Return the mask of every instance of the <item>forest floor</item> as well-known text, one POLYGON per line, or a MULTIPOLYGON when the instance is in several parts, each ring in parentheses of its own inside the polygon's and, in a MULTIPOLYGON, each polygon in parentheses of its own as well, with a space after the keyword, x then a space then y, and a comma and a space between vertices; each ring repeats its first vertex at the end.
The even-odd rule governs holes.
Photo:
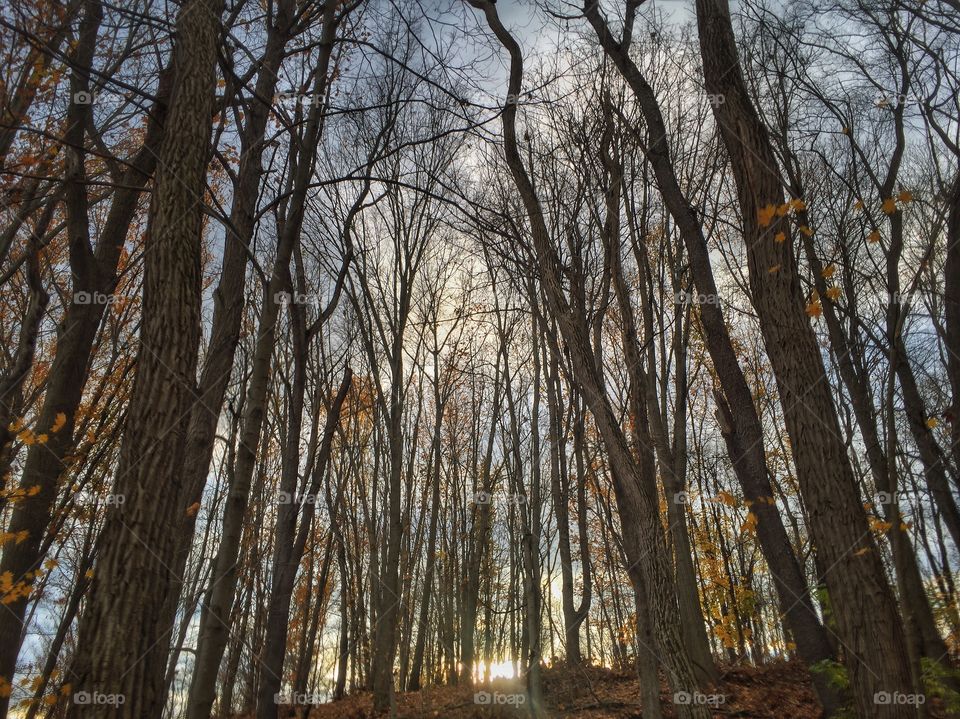
MULTIPOLYGON (((819 715, 817 702, 806 670, 799 665, 780 663, 761 667, 733 667, 722 670, 722 679, 716 686, 712 708, 714 717, 789 719, 816 719, 819 715)), ((544 670, 544 691, 549 716, 554 719, 638 719, 642 716, 639 705, 639 681, 636 675, 595 667, 575 668, 559 667, 544 670)), ((522 687, 516 680, 497 680, 484 687, 441 686, 397 695, 397 719, 499 719, 526 715, 524 706, 516 706, 522 687)), ((358 693, 338 702, 313 707, 308 719, 368 719, 373 716, 371 694, 358 693)), ((665 717, 674 717, 672 699, 664 685, 661 694, 665 717)), ((291 711, 288 716, 299 716, 291 711)))

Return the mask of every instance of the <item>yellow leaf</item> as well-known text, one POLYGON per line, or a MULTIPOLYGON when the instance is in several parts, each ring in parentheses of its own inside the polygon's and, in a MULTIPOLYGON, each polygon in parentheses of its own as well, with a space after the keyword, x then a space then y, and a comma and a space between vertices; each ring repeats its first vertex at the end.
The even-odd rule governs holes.
POLYGON ((47 570, 51 570, 55 568, 59 565, 58 561, 54 559, 49 559, 44 562, 44 565, 47 570))
POLYGON ((776 208, 776 215, 779 217, 783 217, 789 212, 790 208, 790 203, 783 203, 776 208))
POLYGON ((935 417, 930 417, 926 422, 926 427, 929 429, 935 429, 938 425, 938 421, 935 417))
POLYGON ((92 579, 94 575, 94 573, 93 569, 88 569, 85 573, 84 575, 86 579, 92 579))
POLYGON ((71 684, 68 683, 63 685, 60 689, 60 693, 64 696, 69 696, 72 688, 71 684))
POLYGON ((858 557, 866 554, 871 551, 869 547, 864 547, 854 552, 854 556, 858 557))
POLYGON ((191 517, 195 515, 198 511, 200 507, 200 502, 195 502, 186 509, 186 515, 191 517))
POLYGON ((834 264, 831 263, 823 269, 821 273, 823 277, 828 279, 832 277, 835 273, 836 268, 834 264))
POLYGON ((768 268, 768 273, 771 274, 776 274, 781 269, 782 265, 783 264, 778 264, 768 268))
POLYGON ((899 193, 898 198, 899 201, 904 204, 907 204, 913 201, 913 194, 909 191, 903 191, 899 193))
POLYGON ((792 200, 790 204, 795 211, 802 211, 806 209, 806 205, 804 200, 798 198, 792 200))
POLYGON ((23 420, 19 418, 15 418, 8 426, 8 430, 12 432, 19 432, 24 426, 23 420))
POLYGON ((33 432, 29 429, 24 429, 18 433, 17 438, 19 440, 23 443, 29 446, 34 444, 36 440, 33 432))
POLYGON ((751 510, 747 515, 741 528, 741 533, 746 533, 753 534, 756 532, 757 522, 757 517, 751 510))
POLYGON ((882 520, 878 518, 871 518, 869 523, 872 530, 883 533, 888 531, 892 526, 892 524, 882 520))
POLYGON ((55 420, 50 429, 50 433, 57 433, 63 428, 66 423, 66 417, 65 413, 61 412, 56 415, 55 420))
POLYGON ((49 438, 48 434, 44 433, 43 434, 37 435, 36 438, 37 443, 41 444, 41 445, 46 443, 47 442, 49 438))
POLYGON ((732 507, 736 506, 736 500, 734 496, 727 491, 721 490, 718 494, 717 499, 723 504, 727 506, 732 507))
POLYGON ((873 230, 868 236, 868 241, 871 243, 878 243, 881 238, 880 232, 877 230, 873 230))
POLYGON ((806 305, 806 312, 810 317, 819 318, 822 314, 822 304, 818 301, 812 301, 806 305))
POLYGON ((882 210, 886 215, 890 215, 894 214, 897 210, 896 203, 893 198, 886 198, 882 204, 882 210))
POLYGON ((785 233, 782 231, 776 234, 774 238, 775 242, 779 243, 783 243, 785 241, 786 237, 785 233))
POLYGON ((759 210, 757 216, 759 227, 767 227, 771 222, 776 212, 777 209, 774 205, 770 204, 759 210))
POLYGON ((803 224, 799 229, 805 236, 809 237, 813 237, 814 231, 808 226, 803 224))
POLYGON ((842 293, 841 289, 836 286, 830 286, 826 291, 826 295, 830 300, 835 302, 841 297, 842 293))
POLYGON ((858 211, 862 211, 864 209, 864 205, 863 201, 859 199, 855 201, 854 206, 854 210, 858 211))

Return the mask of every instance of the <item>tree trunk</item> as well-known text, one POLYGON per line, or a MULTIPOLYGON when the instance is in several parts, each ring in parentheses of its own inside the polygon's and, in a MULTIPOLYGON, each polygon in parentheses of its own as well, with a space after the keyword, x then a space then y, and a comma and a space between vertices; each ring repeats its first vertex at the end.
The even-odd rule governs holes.
POLYGON ((880 692, 914 693, 901 620, 865 516, 824 374, 823 364, 801 297, 789 217, 775 218, 765 230, 759 222, 759 211, 783 204, 783 188, 768 134, 750 100, 741 73, 729 12, 726 0, 697 0, 696 9, 707 91, 725 98, 713 110, 732 163, 743 220, 751 287, 766 347, 778 386, 801 491, 806 502, 811 534, 818 554, 825 566, 832 615, 836 618, 839 636, 847 651, 845 659, 857 710, 864 716, 905 717, 916 715, 911 706, 875 703, 875 695, 880 692), (787 236, 784 243, 773 242, 773 234, 782 231, 787 236), (768 269, 779 264, 783 269, 771 274, 768 269))
MULTIPOLYGON (((782 521, 768 476, 762 429, 750 390, 738 361, 719 303, 710 302, 700 305, 700 317, 708 350, 723 392, 716 393, 718 421, 736 476, 757 519, 757 536, 777 589, 779 602, 795 640, 800 658, 809 666, 834 657, 827 633, 816 612, 806 579, 782 521)), ((648 129, 645 152, 653 170, 665 204, 678 227, 689 257, 691 272, 698 291, 711 298, 720 298, 712 271, 708 246, 698 217, 681 190, 671 159, 666 125, 653 90, 629 55, 629 38, 618 43, 592 5, 585 14, 606 54, 615 64, 636 97, 648 129)), ((840 706, 841 699, 825 677, 818 674, 812 678, 820 701, 828 715, 840 706)))
MULTIPOLYGON (((131 160, 115 193, 95 251, 90 248, 86 201, 79 176, 77 190, 65 204, 72 229, 69 236, 74 295, 58 327, 56 349, 47 378, 43 402, 38 414, 37 426, 47 428, 52 427, 61 413, 66 423, 43 444, 37 443, 29 447, 20 482, 20 489, 40 488, 36 494, 27 493, 12 509, 8 532, 17 534, 27 532, 26 540, 4 544, 0 573, 20 578, 39 569, 44 558, 41 551, 43 539, 51 520, 64 458, 74 445, 74 424, 84 389, 89 358, 106 305, 98 302, 76 303, 82 292, 89 297, 109 294, 115 286, 120 255, 142 191, 155 167, 162 137, 171 77, 165 72, 161 79, 156 102, 151 111, 143 146, 131 160)), ((5 605, 6 611, 0 613, 0 676, 12 677, 19 652, 27 599, 22 597, 5 605)), ((5 714, 9 697, 0 697, 0 717, 5 714)))
POLYGON ((123 705, 71 703, 66 716, 159 718, 165 703, 164 678, 170 628, 161 624, 161 610, 174 580, 168 569, 174 559, 183 491, 181 474, 186 417, 195 398, 197 355, 200 337, 200 259, 204 181, 208 163, 222 0, 188 0, 178 12, 174 66, 175 83, 168 122, 179 131, 163 138, 147 227, 141 346, 114 490, 126 499, 107 514, 88 604, 82 618, 72 674, 76 691, 124 696, 123 705))

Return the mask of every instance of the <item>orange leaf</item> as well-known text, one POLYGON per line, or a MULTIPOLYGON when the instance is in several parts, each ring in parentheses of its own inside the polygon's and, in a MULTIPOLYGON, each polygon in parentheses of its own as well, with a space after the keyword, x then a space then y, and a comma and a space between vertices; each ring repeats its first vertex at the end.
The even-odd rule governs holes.
POLYGON ((50 428, 50 433, 57 433, 63 428, 66 423, 66 416, 62 411, 56 415, 55 420, 53 424, 50 428))
POLYGON ((760 227, 765 227, 770 224, 775 214, 777 209, 774 205, 770 204, 758 211, 757 219, 760 227))

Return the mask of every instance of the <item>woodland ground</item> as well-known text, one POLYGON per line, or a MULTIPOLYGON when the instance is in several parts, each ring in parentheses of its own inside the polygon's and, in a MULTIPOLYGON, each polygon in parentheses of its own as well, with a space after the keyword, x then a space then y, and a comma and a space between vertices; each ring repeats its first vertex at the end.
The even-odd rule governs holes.
MULTIPOLYGON (((722 669, 722 678, 715 691, 726 699, 714 712, 715 717, 787 719, 816 719, 820 714, 807 672, 799 665, 780 663, 761 667, 728 667, 722 669)), ((577 668, 564 667, 545 670, 544 681, 549 716, 555 719, 639 719, 642 715, 639 706, 639 681, 636 675, 597 667, 577 668)), ((397 719, 443 718, 460 719, 495 719, 528 715, 521 709, 477 705, 474 701, 474 691, 511 693, 521 690, 516 680, 497 680, 486 686, 470 688, 459 686, 430 687, 422 691, 399 694, 397 698, 397 719)), ((367 719, 372 716, 372 694, 365 692, 350 696, 342 701, 315 707, 309 715, 309 719, 367 719)), ((661 691, 665 717, 674 717, 667 687, 663 685, 661 691)), ((935 703, 929 707, 931 717, 942 717, 935 703)), ((294 717, 299 716, 291 709, 281 716, 294 717)))

